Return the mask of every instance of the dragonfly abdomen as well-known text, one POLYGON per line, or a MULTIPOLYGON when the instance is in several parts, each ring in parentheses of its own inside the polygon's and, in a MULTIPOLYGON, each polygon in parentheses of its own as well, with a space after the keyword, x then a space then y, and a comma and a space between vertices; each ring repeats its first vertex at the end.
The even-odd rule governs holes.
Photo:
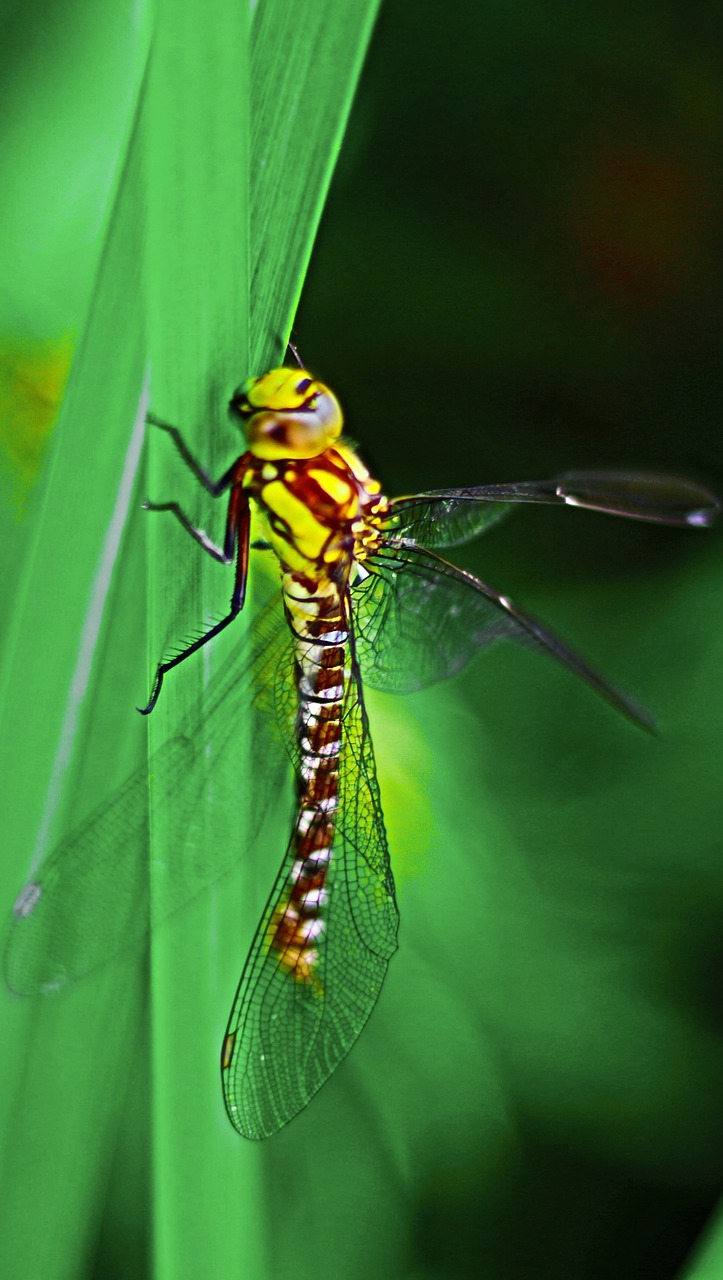
POLYGON ((291 845, 292 862, 287 895, 282 899, 270 922, 271 947, 278 952, 280 965, 298 981, 321 986, 318 973, 319 941, 325 929, 325 910, 328 899, 327 881, 332 862, 339 788, 339 765, 342 746, 342 713, 347 673, 348 632, 342 599, 336 586, 328 579, 313 587, 299 575, 285 574, 284 597, 289 622, 295 638, 298 694, 298 755, 297 778, 299 805, 291 845))

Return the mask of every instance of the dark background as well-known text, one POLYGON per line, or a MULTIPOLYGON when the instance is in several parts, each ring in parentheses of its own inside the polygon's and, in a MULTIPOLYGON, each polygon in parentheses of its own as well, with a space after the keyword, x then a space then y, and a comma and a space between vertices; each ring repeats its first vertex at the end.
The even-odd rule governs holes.
MULTIPOLYGON (((444 691, 416 702, 441 837, 425 905, 405 885, 404 840, 393 841, 403 914, 402 943, 427 978, 410 1006, 427 1028, 427 1053, 452 1071, 451 1095, 420 1091, 416 1122, 431 1141, 411 1190, 410 1238, 421 1276, 676 1277, 711 1210, 720 1181, 721 1083, 719 964, 723 882, 720 869, 720 535, 658 529, 583 513, 530 508, 454 557, 554 622, 604 670, 654 708, 662 735, 653 745, 621 723, 569 677, 524 654, 489 654, 444 691), (465 1059, 457 1038, 462 1024, 492 1052, 514 1139, 493 1134, 499 1101, 478 1058, 465 1059)), ((412 4, 391 0, 382 10, 298 314, 295 335, 305 361, 342 394, 352 434, 391 494, 456 484, 543 478, 571 468, 645 468, 694 477, 721 489, 721 112, 720 15, 714 4, 412 4)))
POLYGON ((721 363, 718 357, 721 314, 721 83, 717 47, 719 16, 714 5, 593 4, 493 5, 458 4, 445 13, 430 4, 384 4, 295 326, 305 359, 323 372, 328 362, 360 421, 351 424, 369 442, 383 429, 385 471, 391 488, 477 479, 522 478, 573 465, 638 464, 720 476, 721 363))

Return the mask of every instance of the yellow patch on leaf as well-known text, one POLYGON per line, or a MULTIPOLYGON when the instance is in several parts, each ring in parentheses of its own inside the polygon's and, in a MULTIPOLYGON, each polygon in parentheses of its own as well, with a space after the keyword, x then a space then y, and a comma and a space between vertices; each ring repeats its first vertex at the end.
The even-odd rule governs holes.
POLYGON ((59 412, 72 360, 75 340, 68 334, 54 340, 23 338, 6 335, 0 338, 0 469, 12 482, 12 501, 20 518, 29 495, 40 474, 46 446, 59 412))

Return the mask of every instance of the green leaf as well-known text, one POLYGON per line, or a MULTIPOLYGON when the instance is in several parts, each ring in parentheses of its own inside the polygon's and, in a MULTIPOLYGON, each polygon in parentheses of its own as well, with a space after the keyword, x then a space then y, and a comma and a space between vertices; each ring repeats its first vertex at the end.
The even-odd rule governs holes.
MULTIPOLYGON (((227 606, 230 577, 201 555, 172 519, 143 516, 142 497, 179 497, 208 528, 221 529, 224 513, 208 511, 162 439, 150 439, 148 476, 142 464, 146 405, 183 428, 191 447, 212 471, 225 467, 240 447, 224 418, 228 394, 245 376, 283 358, 286 340, 376 8, 375 3, 339 6, 328 0, 262 2, 253 10, 222 0, 204 6, 163 0, 113 39, 117 41, 118 117, 94 119, 95 136, 77 139, 89 155, 112 141, 112 177, 83 187, 94 209, 93 227, 70 228, 57 258, 77 253, 96 280, 85 295, 79 282, 70 326, 80 334, 65 398, 39 483, 14 546, 15 605, 1 661, 2 771, 12 802, 2 811, 2 900, 9 904, 36 862, 146 759, 148 726, 132 709, 145 701, 149 676, 162 651, 227 606)), ((8 1272, 51 1275, 83 1274, 103 1213, 123 1214, 123 1205, 104 1204, 108 1177, 145 1188, 154 1218, 122 1267, 141 1275, 151 1249, 155 1275, 201 1274, 209 1268, 259 1274, 259 1222, 251 1160, 224 1117, 217 1064, 223 1026, 263 893, 284 844, 258 848, 231 885, 223 883, 155 933, 151 949, 150 1028, 145 1016, 146 979, 135 963, 114 964, 53 999, 3 1002, 5 1042, 14 1045, 3 1077, 3 1239, 8 1272), (133 1173, 110 1169, 120 1136, 133 1173), (129 1114, 139 1127, 134 1146, 126 1129, 129 1114), (144 1102, 126 1107, 140 1086, 144 1102)), ((149 727, 152 747, 164 742, 203 695, 204 684, 230 648, 220 645, 174 673, 149 727)), ((151 898, 160 915, 175 863, 164 814, 152 809, 151 898)), ((59 77, 68 98, 56 103, 58 130, 73 116, 74 77, 59 77)), ((253 751, 240 724, 234 769, 253 769, 253 751)), ((229 824, 228 837, 243 858, 245 814, 229 824)), ((123 895, 123 859, 133 853, 118 841, 116 893, 123 895)), ((97 20, 92 32, 100 50, 112 29, 97 20)), ((28 110, 34 103, 41 68, 27 87, 28 110)), ((66 886, 82 903, 83 883, 66 886)), ((244 644, 241 622, 229 643, 244 644)))

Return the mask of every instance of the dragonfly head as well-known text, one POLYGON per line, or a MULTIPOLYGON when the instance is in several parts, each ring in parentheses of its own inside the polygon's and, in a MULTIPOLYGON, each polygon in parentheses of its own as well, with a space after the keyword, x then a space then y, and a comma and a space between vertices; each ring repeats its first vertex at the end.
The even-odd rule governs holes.
POLYGON ((319 455, 340 437, 343 424, 341 407, 332 392, 304 369, 277 368, 257 378, 248 379, 235 392, 228 406, 232 417, 240 418, 249 449, 257 457, 270 460, 294 458, 309 458, 319 455))

